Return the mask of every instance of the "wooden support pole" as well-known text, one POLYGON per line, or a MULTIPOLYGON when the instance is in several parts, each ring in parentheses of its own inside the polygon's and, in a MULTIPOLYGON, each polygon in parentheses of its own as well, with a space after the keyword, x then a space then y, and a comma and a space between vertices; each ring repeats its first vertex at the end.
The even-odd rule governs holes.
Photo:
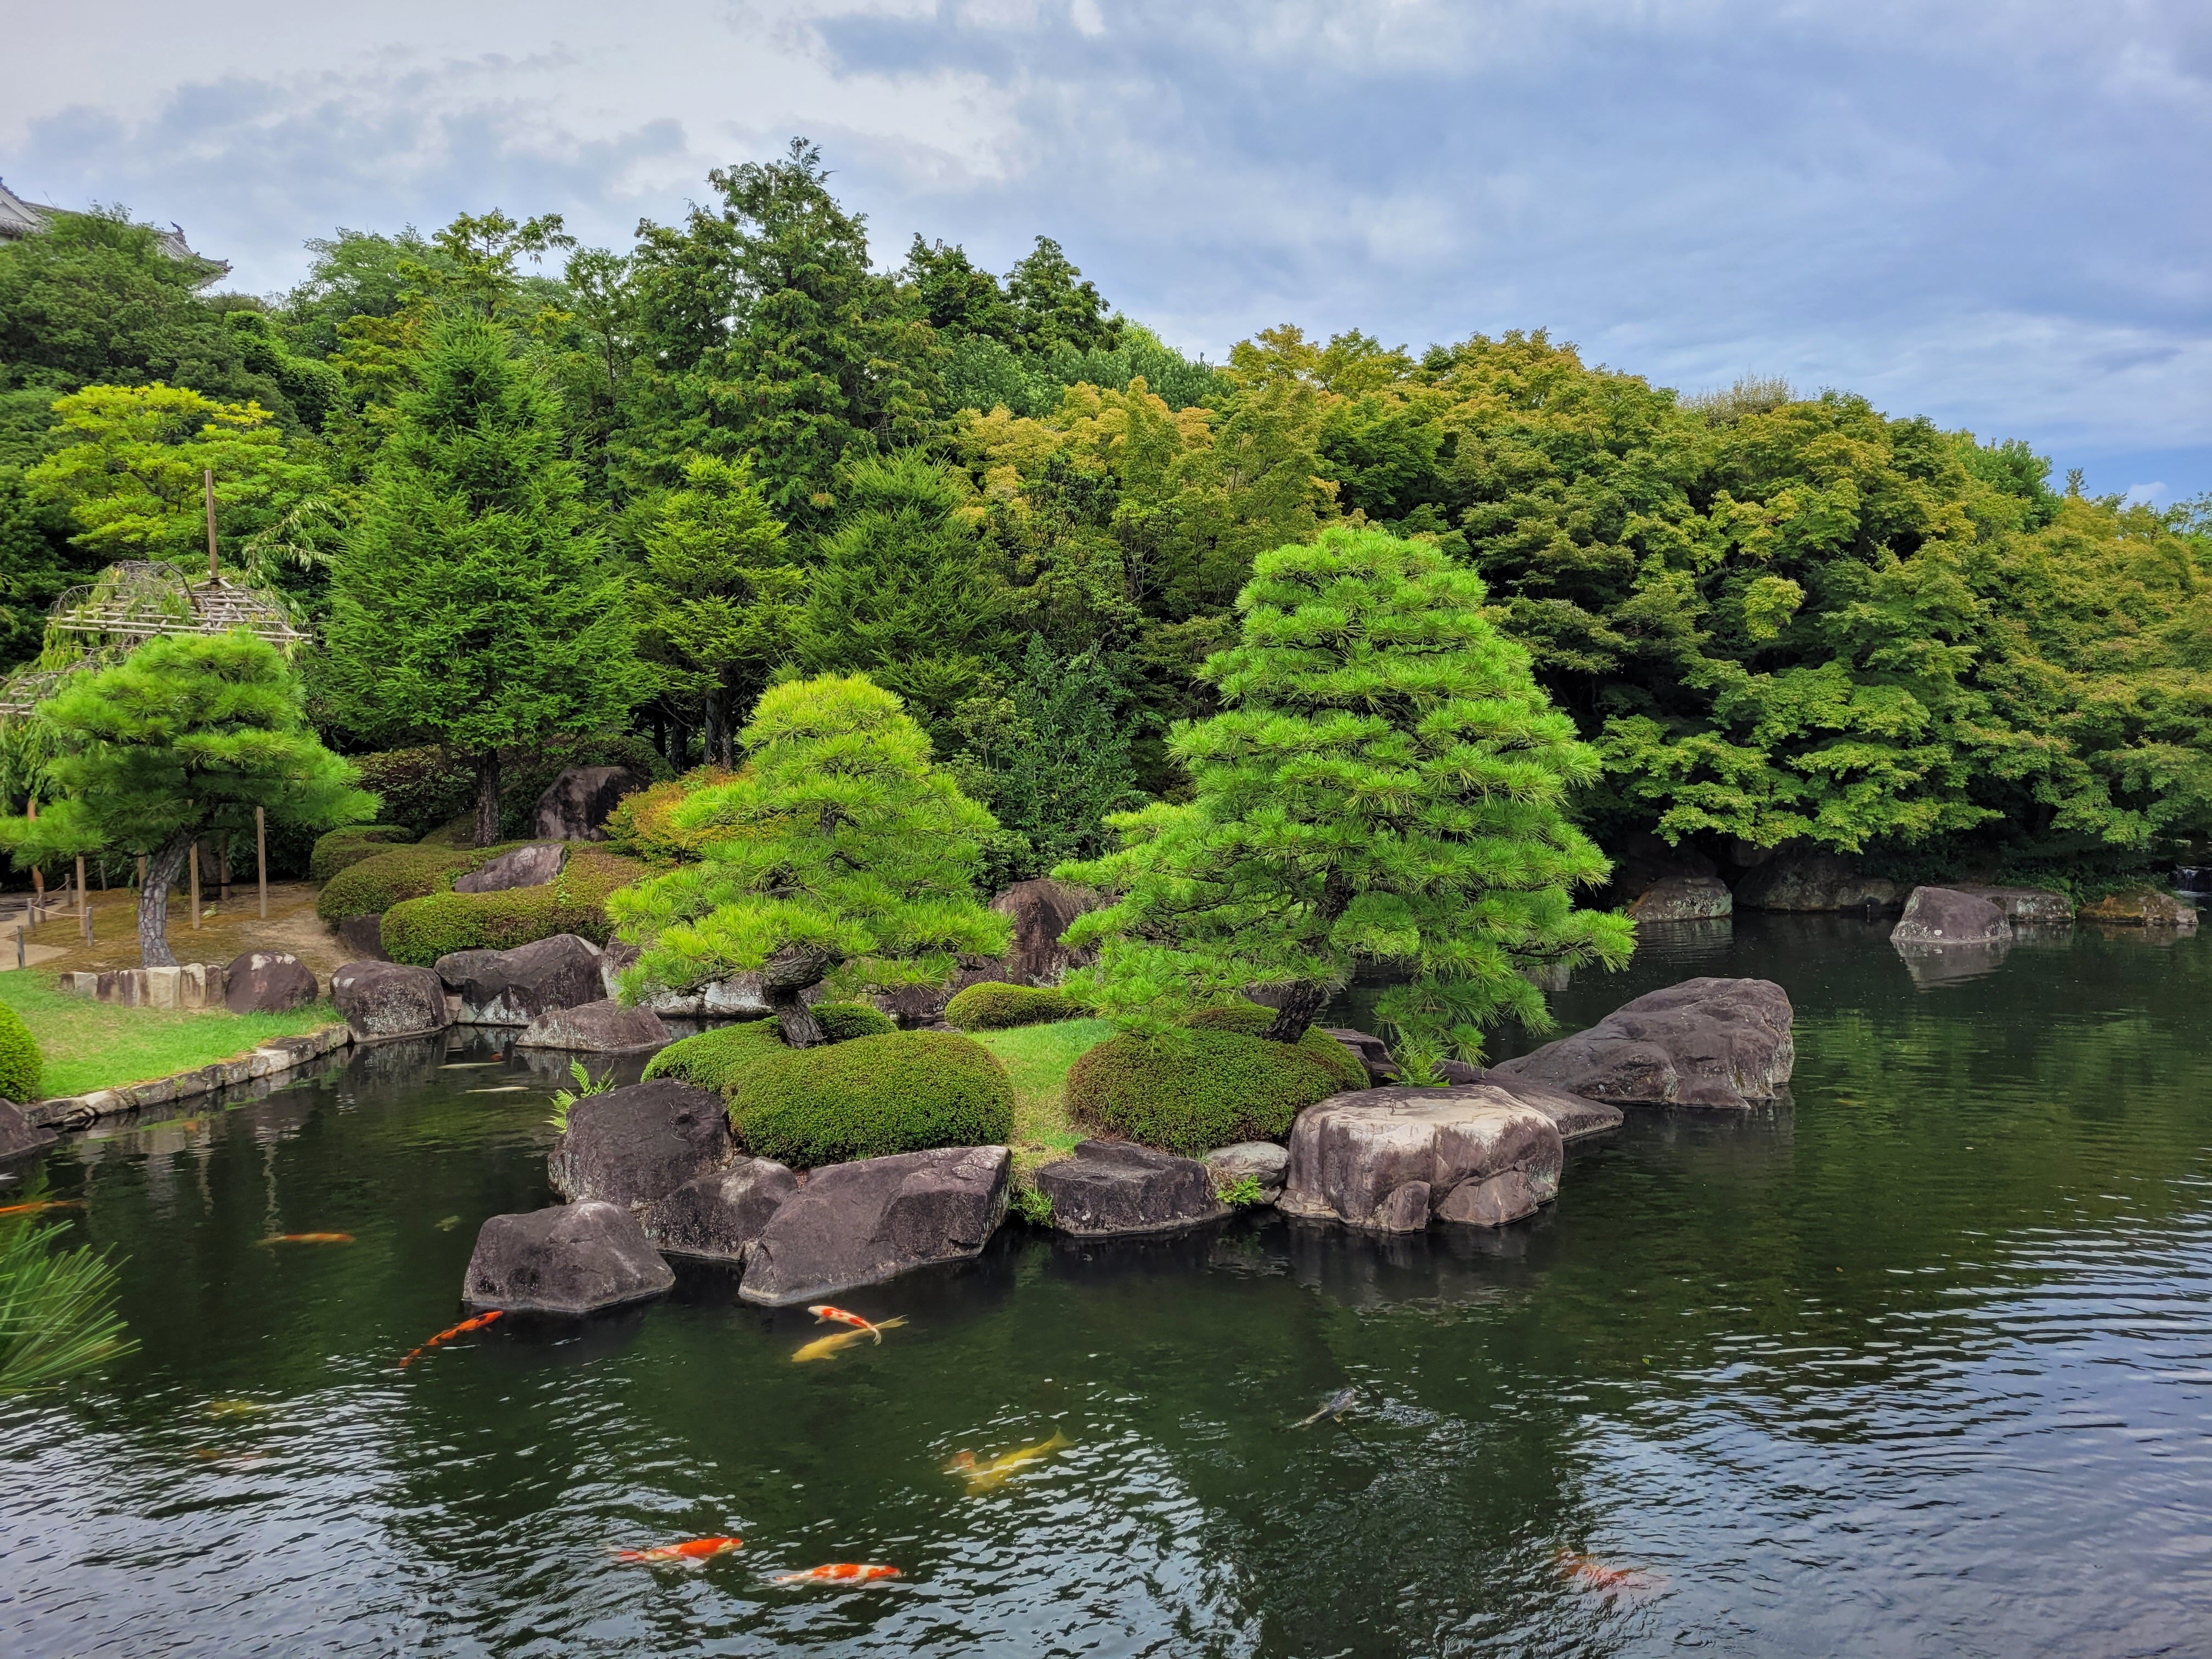
POLYGON ((258 890, 260 919, 266 921, 268 914, 265 834, 265 808, 256 806, 257 879, 258 890))
POLYGON ((190 899, 192 927, 196 931, 201 927, 201 885, 199 863, 199 844, 196 840, 191 845, 189 854, 190 872, 190 899))
POLYGON ((84 857, 80 854, 76 859, 76 907, 80 915, 86 914, 88 908, 88 896, 86 889, 86 868, 84 857))
POLYGON ((94 943, 94 930, 92 913, 88 907, 81 908, 79 915, 82 942, 88 946, 94 943))
POLYGON ((219 902, 227 905, 230 897, 230 873, 228 842, 227 836, 218 853, 219 902))
POLYGON ((211 581, 218 576, 217 546, 216 520, 216 499, 211 467, 204 468, 204 480, 209 574, 211 581))

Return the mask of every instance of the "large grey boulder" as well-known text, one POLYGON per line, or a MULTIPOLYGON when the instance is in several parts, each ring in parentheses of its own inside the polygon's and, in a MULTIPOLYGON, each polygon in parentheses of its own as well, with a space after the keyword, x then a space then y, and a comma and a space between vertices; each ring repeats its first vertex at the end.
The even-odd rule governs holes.
POLYGON ((1571 1141, 1619 1127, 1625 1121, 1625 1114, 1617 1106, 1583 1097, 1534 1079, 1447 1059, 1437 1067, 1448 1083, 1457 1085, 1483 1083, 1496 1087, 1550 1116, 1565 1140, 1571 1141))
POLYGON ((546 884, 560 874, 567 848, 559 842, 535 843, 517 848, 454 879, 451 889, 456 892, 477 893, 514 890, 546 884))
POLYGON ((2075 912, 2072 901, 2063 892, 2030 887, 1970 883, 1954 884, 1954 890, 1990 901, 2015 926, 2061 927, 2073 922, 2075 912))
POLYGON ((438 959, 436 971, 444 986, 459 996, 459 1024, 526 1026, 547 1010, 572 1007, 605 999, 598 948, 579 936, 564 933, 506 951, 471 950, 453 952, 438 959))
POLYGON ((1364 1066, 1370 1083, 1378 1085, 1402 1081, 1403 1073, 1390 1054, 1387 1045, 1381 1037, 1351 1028, 1322 1028, 1325 1034, 1349 1050, 1364 1066))
POLYGON ((1278 1204, 1285 1212, 1387 1232, 1419 1231, 1436 1220, 1496 1227, 1530 1214, 1556 1196, 1564 1158, 1561 1135, 1548 1115, 1489 1085, 1442 1089, 1391 1087, 1338 1094, 1302 1111, 1292 1126, 1287 1183, 1278 1204))
POLYGON ((0 1163, 6 1163, 36 1153, 52 1145, 59 1138, 52 1130, 31 1124, 16 1103, 0 1097, 0 1163))
POLYGON ((1653 883, 1626 907, 1639 926, 1711 920, 1731 915, 1734 906, 1734 897, 1727 885, 1713 876, 1671 876, 1653 883))
POLYGON ((921 1152, 817 1168, 796 1193, 783 1201, 755 1242, 739 1290, 742 1300, 779 1307, 802 1303, 885 1280, 919 1267, 970 1258, 980 1253, 1005 1216, 1011 1158, 1006 1146, 978 1146, 921 1152))
POLYGON ((1129 1143, 1089 1139, 1079 1143, 1072 1157, 1043 1166, 1036 1171, 1036 1185, 1051 1201, 1053 1226, 1074 1236, 1095 1237, 1176 1231, 1218 1219, 1231 1212, 1215 1195, 1215 1184, 1206 1164, 1129 1143))
POLYGON ((647 1007, 627 1007, 610 998, 568 1007, 550 1010, 538 1016, 515 1041, 518 1047, 602 1053, 636 1053, 658 1049, 672 1041, 672 1034, 657 1014, 647 1007))
POLYGON ((1022 986, 1057 986, 1069 968, 1086 965, 1096 958, 1096 949, 1073 950, 1061 944, 1061 935, 1078 916, 1103 905, 1104 896, 1091 890, 1044 877, 1017 883, 994 896, 989 907, 1013 920, 1012 940, 993 975, 1022 986))
POLYGON ((1266 1199, 1271 1201, 1281 1192, 1287 1177, 1289 1158, 1287 1149, 1277 1143, 1262 1141, 1241 1143, 1210 1151, 1204 1160, 1210 1184, 1216 1194, 1248 1177, 1256 1182, 1266 1199))
POLYGON ((284 952, 251 951, 233 959, 225 969, 225 1005, 233 1014, 287 1012, 313 1002, 319 993, 316 976, 297 957, 284 952))
POLYGON ((1776 856, 1753 869, 1737 883, 1732 896, 1735 908, 1785 912, 1824 912, 1853 910, 1897 911, 1908 896, 1909 884, 1862 875, 1849 860, 1832 854, 1776 856))
MULTIPOLYGON (((714 1019, 757 1018, 769 1011, 759 973, 740 974, 688 991, 659 990, 643 998, 637 1005, 663 1017, 714 1019)), ((621 974, 638 961, 641 953, 638 946, 614 939, 602 950, 599 968, 605 998, 619 998, 621 974)))
POLYGON ((331 1000, 357 1040, 368 1041, 423 1035, 444 1029, 449 1023, 443 984, 435 970, 376 960, 359 960, 342 965, 331 977, 331 1000))
POLYGON ((472 1308, 578 1316, 661 1295, 674 1285, 674 1275, 646 1237, 639 1220, 627 1209, 605 1202, 587 1201, 519 1214, 494 1215, 483 1223, 465 1276, 463 1297, 472 1308))
POLYGON ((1890 933, 1891 942, 1898 946, 1916 948, 1980 945, 2010 942, 2013 927, 2002 909, 1989 899, 1949 888, 1921 884, 1913 889, 1900 919, 1890 933))
POLYGON ((662 1251, 732 1263, 744 1262, 775 1212, 800 1188, 797 1178, 787 1167, 768 1159, 741 1158, 724 1168, 708 1170, 647 1204, 641 1217, 647 1237, 662 1251))
POLYGON ((605 824, 623 798, 646 787, 647 781, 624 767, 567 768, 547 787, 535 805, 530 833, 535 841, 599 841, 605 839, 605 824))
POLYGON ((342 943, 356 959, 384 961, 390 960, 382 945, 380 933, 382 913, 346 918, 332 929, 342 943))
POLYGON ((1512 1079, 1527 1078, 1595 1100, 1736 1108, 1778 1097, 1794 1066, 1793 1012, 1783 988, 1765 979, 1697 978, 1632 1000, 1592 1027, 1493 1068, 1512 1079))
POLYGON ((556 1191, 570 1201, 600 1200, 626 1206, 645 1204, 723 1164, 734 1151, 724 1103, 719 1095, 672 1079, 656 1079, 578 1099, 569 1108, 566 1129, 548 1162, 548 1175, 556 1191))

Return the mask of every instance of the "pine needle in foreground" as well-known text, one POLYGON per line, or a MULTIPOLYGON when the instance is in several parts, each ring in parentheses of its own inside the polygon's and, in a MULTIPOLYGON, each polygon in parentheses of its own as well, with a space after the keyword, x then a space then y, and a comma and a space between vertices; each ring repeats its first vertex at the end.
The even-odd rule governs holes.
POLYGON ((114 1308, 117 1273, 112 1262, 88 1247, 64 1251, 50 1248, 65 1230, 57 1226, 25 1226, 0 1230, 0 1395, 48 1389, 136 1348, 114 1308))

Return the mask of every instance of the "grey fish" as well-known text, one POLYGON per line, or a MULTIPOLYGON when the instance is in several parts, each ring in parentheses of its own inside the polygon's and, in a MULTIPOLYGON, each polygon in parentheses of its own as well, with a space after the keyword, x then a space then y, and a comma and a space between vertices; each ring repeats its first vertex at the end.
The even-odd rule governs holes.
POLYGON ((1319 1410, 1294 1425, 1297 1428, 1305 1428, 1322 1420, 1340 1418, 1358 1402, 1355 1389, 1346 1388, 1333 1395, 1319 1410))

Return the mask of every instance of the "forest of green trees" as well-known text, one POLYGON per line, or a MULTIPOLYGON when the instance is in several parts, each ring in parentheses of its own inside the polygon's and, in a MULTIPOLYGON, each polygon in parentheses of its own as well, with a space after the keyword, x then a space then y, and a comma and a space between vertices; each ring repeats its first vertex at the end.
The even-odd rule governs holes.
MULTIPOLYGON (((677 769, 736 763, 735 736, 767 686, 799 675, 864 673, 896 695, 998 824, 988 875, 1005 881, 1109 851, 1103 815, 1190 793, 1170 728, 1215 709, 1200 665, 1236 639, 1235 601, 1261 553, 1363 523, 1422 543, 1480 580, 1482 605, 1603 763, 1571 808, 1601 847, 1648 834, 1705 848, 1826 848, 1908 873, 1972 865, 2021 874, 2139 868, 2212 830, 2212 517, 2203 502, 2162 511, 2053 485, 2030 447, 1882 414, 1857 395, 1756 381, 1689 398, 1581 357, 1538 329, 1407 351, 1355 332, 1319 343, 1285 325, 1238 344, 1222 365, 1189 361, 1115 309, 1048 237, 1003 277, 918 236, 897 270, 879 270, 809 145, 716 173, 681 223, 644 223, 625 252, 577 247, 555 216, 465 216, 432 234, 342 230, 313 242, 308 277, 281 299, 209 292, 120 212, 57 216, 46 232, 0 246, 0 671, 33 659, 54 598, 118 558, 203 560, 202 469, 213 469, 225 557, 285 597, 318 644, 304 659, 313 726, 342 753, 441 744, 471 775, 484 841, 500 828, 501 769, 562 738, 630 732, 677 769)), ((16 811, 36 782, 17 756, 0 787, 16 811)))

